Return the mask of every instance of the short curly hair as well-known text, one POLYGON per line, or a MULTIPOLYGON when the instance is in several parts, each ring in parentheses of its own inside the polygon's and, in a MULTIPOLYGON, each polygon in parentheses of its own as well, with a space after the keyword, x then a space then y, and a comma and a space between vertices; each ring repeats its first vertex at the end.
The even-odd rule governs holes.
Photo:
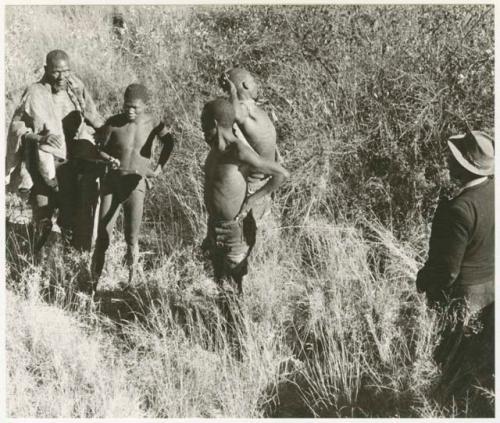
POLYGON ((124 96, 124 101, 131 100, 141 99, 144 103, 148 103, 149 99, 149 94, 147 89, 144 85, 137 83, 133 83, 128 86, 125 91, 124 96))
POLYGON ((46 56, 46 65, 50 66, 51 65, 58 61, 62 60, 69 61, 69 57, 67 53, 65 51, 61 50, 51 50, 46 56))
POLYGON ((233 106, 230 101, 222 97, 216 99, 209 102, 204 106, 201 117, 202 129, 206 131, 214 128, 215 124, 215 120, 222 128, 231 128, 235 120, 235 111, 233 106))

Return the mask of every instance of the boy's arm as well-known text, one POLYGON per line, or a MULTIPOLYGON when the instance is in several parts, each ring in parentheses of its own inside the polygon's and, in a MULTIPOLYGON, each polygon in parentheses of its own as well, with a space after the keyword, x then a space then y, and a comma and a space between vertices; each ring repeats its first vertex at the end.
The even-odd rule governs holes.
POLYGON ((107 123, 96 130, 96 145, 98 149, 98 155, 104 160, 109 162, 113 168, 118 168, 120 165, 120 161, 116 158, 104 151, 108 143, 112 133, 112 127, 107 123))
POLYGON ((157 177, 161 172, 165 170, 165 166, 173 150, 175 142, 175 139, 170 129, 162 122, 158 127, 158 131, 157 135, 159 139, 162 143, 162 148, 158 162, 154 172, 157 177))
POLYGON ((245 216, 247 212, 251 210, 256 202, 261 198, 269 194, 274 191, 290 176, 289 172, 278 163, 263 158, 242 143, 238 142, 235 146, 235 157, 244 165, 248 166, 252 172, 261 173, 270 177, 265 185, 255 192, 246 198, 238 215, 237 218, 245 216))

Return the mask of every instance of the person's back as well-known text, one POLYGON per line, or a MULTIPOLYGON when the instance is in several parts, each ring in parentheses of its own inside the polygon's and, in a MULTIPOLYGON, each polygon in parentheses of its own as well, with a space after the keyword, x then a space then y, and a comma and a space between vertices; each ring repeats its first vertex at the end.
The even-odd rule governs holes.
POLYGON ((438 205, 432 223, 427 261, 417 274, 417 291, 426 293, 431 305, 447 304, 447 297, 466 299, 472 309, 481 309, 494 301, 494 182, 492 178, 494 171, 494 150, 492 138, 479 131, 469 131, 465 134, 450 137, 448 141, 449 150, 448 163, 450 178, 458 183, 462 191, 451 200, 442 199, 438 205))
POLYGON ((238 123, 245 137, 254 150, 262 157, 268 160, 276 160, 276 130, 273 123, 266 112, 258 106, 254 100, 249 99, 240 102, 248 111, 247 117, 238 121, 238 123))
POLYGON ((469 230, 467 244, 461 264, 460 271, 456 281, 456 285, 475 285, 494 280, 494 248, 495 244, 494 227, 495 220, 494 203, 494 180, 490 178, 485 181, 477 185, 464 189, 464 191, 450 202, 450 208, 453 213, 461 215, 464 221, 468 222, 469 230))
MULTIPOLYGON (((256 104, 256 100, 258 93, 258 88, 254 78, 249 72, 241 68, 233 68, 221 76, 220 82, 221 86, 229 95, 235 111, 236 121, 243 134, 250 145, 263 159, 276 161, 277 157, 276 130, 273 123, 266 112, 256 104)), ((251 175, 258 180, 262 178, 257 175, 251 175)))

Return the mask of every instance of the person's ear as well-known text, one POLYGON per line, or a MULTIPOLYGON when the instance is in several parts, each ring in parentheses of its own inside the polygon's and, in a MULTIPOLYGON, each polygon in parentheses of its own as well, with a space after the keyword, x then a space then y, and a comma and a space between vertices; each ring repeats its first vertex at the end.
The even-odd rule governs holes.
POLYGON ((217 145, 217 147, 219 151, 224 151, 226 147, 226 144, 224 136, 222 131, 217 131, 216 136, 215 134, 217 145))
POLYGON ((242 82, 242 85, 245 90, 248 90, 248 86, 246 82, 242 82))

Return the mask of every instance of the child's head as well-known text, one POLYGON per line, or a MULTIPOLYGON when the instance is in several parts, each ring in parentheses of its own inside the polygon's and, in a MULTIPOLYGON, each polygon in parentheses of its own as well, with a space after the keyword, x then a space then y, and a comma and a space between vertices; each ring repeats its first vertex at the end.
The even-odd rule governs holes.
POLYGON ((149 99, 149 95, 147 89, 144 85, 140 84, 130 84, 126 89, 124 95, 124 102, 123 109, 126 116, 129 121, 135 121, 138 116, 145 112, 149 99))
POLYGON ((254 78, 250 72, 242 68, 236 67, 226 72, 229 79, 233 82, 236 87, 239 99, 248 99, 246 98, 256 99, 258 95, 258 89, 257 84, 254 78))

